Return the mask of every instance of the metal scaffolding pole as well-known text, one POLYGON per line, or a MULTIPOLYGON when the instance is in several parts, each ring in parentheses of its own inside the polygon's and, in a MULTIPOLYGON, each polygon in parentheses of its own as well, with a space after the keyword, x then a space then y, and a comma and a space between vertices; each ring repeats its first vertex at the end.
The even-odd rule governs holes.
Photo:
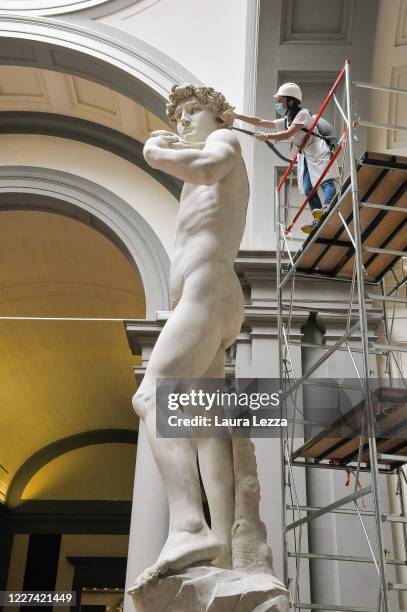
MULTIPOLYGON (((313 559, 371 563, 375 566, 379 577, 376 612, 389 612, 388 590, 407 590, 407 586, 387 580, 387 566, 407 565, 407 559, 387 559, 384 546, 383 523, 401 522, 406 530, 407 519, 403 508, 403 516, 389 514, 382 511, 378 479, 383 475, 401 473, 407 458, 396 446, 390 452, 378 453, 373 400, 374 387, 370 365, 371 356, 404 349, 391 345, 391 326, 385 325, 384 334, 386 344, 369 343, 367 303, 379 302, 384 310, 387 303, 405 304, 407 300, 398 296, 398 291, 407 281, 406 276, 388 293, 376 293, 379 281, 369 277, 367 267, 377 257, 393 257, 393 264, 386 263, 383 275, 390 270, 398 258, 407 254, 389 240, 375 246, 363 244, 369 233, 362 224, 360 215, 368 208, 378 215, 378 222, 389 213, 393 219, 403 220, 407 209, 393 205, 397 200, 385 202, 369 202, 369 197, 390 168, 396 167, 405 172, 406 163, 394 161, 388 166, 367 154, 357 163, 355 152, 355 124, 352 107, 351 61, 347 60, 318 113, 318 118, 332 98, 347 123, 345 133, 346 145, 340 144, 349 166, 349 177, 341 186, 337 197, 321 222, 297 253, 290 253, 286 237, 300 215, 297 211, 292 221, 281 217, 281 190, 292 168, 298 152, 278 183, 275 194, 277 250, 277 304, 281 414, 285 418, 294 411, 293 423, 299 410, 296 393, 316 369, 336 352, 343 349, 342 344, 354 340, 353 352, 360 354, 362 367, 359 378, 363 388, 363 400, 361 407, 362 424, 356 435, 360 450, 348 450, 343 464, 330 461, 330 447, 323 453, 316 450, 314 456, 309 453, 315 440, 308 440, 300 449, 292 450, 294 436, 290 436, 283 427, 281 434, 281 467, 284 579, 292 595, 292 609, 345 610, 350 612, 366 609, 338 604, 300 602, 298 585, 299 563, 300 559, 313 559), (299 378, 294 374, 289 346, 315 346, 290 338, 290 320, 293 312, 307 309, 305 305, 295 304, 295 277, 313 276, 339 282, 349 282, 349 269, 353 270, 351 296, 346 333, 334 343, 315 347, 325 351, 299 378), (329 513, 343 513, 358 518, 372 556, 333 555, 302 551, 296 533, 312 521, 329 513), (293 467, 309 472, 308 468, 338 470, 347 468, 355 477, 354 493, 318 509, 299 502, 293 467), (353 265, 347 267, 348 278, 337 273, 342 267, 337 265, 329 275, 317 265, 323 255, 319 257, 308 273, 305 264, 311 250, 317 248, 318 243, 327 248, 344 247, 349 251, 345 260, 353 265), (373 180, 371 189, 360 200, 358 190, 358 172, 366 162, 383 167, 373 180), (332 223, 335 218, 341 219, 342 232, 347 232, 347 242, 337 233, 334 239, 331 230, 324 234, 324 226, 332 223), (375 527, 376 542, 371 542, 362 517, 367 517, 375 527), (373 508, 365 511, 359 508, 357 502, 369 493, 373 508), (357 491, 358 476, 360 472, 370 476, 370 483, 357 491), (340 107, 335 91, 344 83, 344 108, 340 107), (292 568, 288 562, 290 558, 296 562, 296 579, 289 575, 292 568), (293 537, 296 550, 290 550, 289 531, 293 537), (353 291, 357 291, 357 310, 353 308, 353 291), (353 502, 354 509, 341 508, 346 502, 353 502), (293 516, 288 520, 287 511, 293 516)), ((354 83, 354 86, 370 86, 364 83, 354 83)), ((307 134, 300 149, 304 147, 308 138, 307 134)), ((300 210, 305 208, 307 199, 300 210)))
MULTIPOLYGON (((277 276, 276 280, 277 284, 277 312, 278 334, 279 339, 283 337, 283 308, 282 304, 281 273, 282 268, 281 245, 281 233, 282 229, 281 218, 281 211, 278 188, 275 191, 275 214, 277 242, 277 276)), ((286 439, 281 435, 280 442, 281 478, 282 518, 283 556, 283 573, 284 583, 288 585, 288 554, 286 524, 285 516, 286 498, 286 472, 285 449, 286 439)), ((284 376, 283 367, 284 353, 284 349, 282 341, 278 341, 279 372, 279 385, 280 393, 283 393, 282 383, 284 376)), ((280 417, 285 419, 286 415, 282 412, 280 417)), ((281 402, 281 411, 285 405, 281 402)))
POLYGON ((367 426, 367 431, 369 442, 369 450, 376 525, 379 564, 383 612, 388 612, 388 599, 385 560, 381 514, 381 508, 378 483, 379 475, 376 444, 375 428, 372 399, 372 390, 370 382, 369 345, 368 326, 364 280, 364 267, 363 262, 360 217, 360 209, 358 191, 358 182, 356 164, 356 156, 354 148, 354 129, 352 113, 351 80, 351 74, 350 61, 346 59, 345 70, 346 104, 348 113, 349 145, 349 153, 354 231, 355 251, 355 260, 357 284, 360 326, 365 393, 365 399, 367 426))

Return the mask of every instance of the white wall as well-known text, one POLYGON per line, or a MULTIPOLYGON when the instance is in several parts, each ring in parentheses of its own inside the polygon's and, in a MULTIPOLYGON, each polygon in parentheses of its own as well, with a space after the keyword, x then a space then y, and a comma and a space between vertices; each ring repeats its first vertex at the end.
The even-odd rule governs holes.
MULTIPOLYGON (((373 59, 372 81, 379 84, 407 89, 407 0, 380 0, 373 59)), ((407 96, 398 94, 381 92, 373 92, 371 103, 371 119, 376 122, 388 123, 407 126, 407 96)), ((407 131, 388 131, 381 129, 369 129, 369 149, 394 154, 407 155, 407 131)))
POLYGON ((244 83, 245 42, 247 0, 162 0, 158 1, 142 0, 129 7, 102 18, 101 22, 125 31, 149 43, 178 62, 204 83, 222 91, 233 104, 241 107, 243 103, 244 83))
MULTIPOLYGON (((372 81, 379 84, 407 89, 407 0, 380 0, 373 59, 372 81)), ((371 96, 370 117, 372 121, 407 126, 407 95, 374 91, 371 96)), ((368 145, 370 150, 397 155, 407 156, 407 131, 390 131, 370 128, 368 138, 368 145)), ((393 327, 392 342, 405 345, 407 337, 405 314, 405 307, 399 305, 396 309, 396 315, 393 327)), ((407 358, 406 353, 398 353, 397 359, 404 376, 407 371, 407 358)), ((405 269, 396 269, 397 275, 400 280, 405 273, 405 269)), ((388 278, 389 288, 393 285, 394 279, 390 274, 388 278)), ((399 376, 398 368, 393 365, 395 378, 399 376)), ((388 308, 389 318, 392 319, 392 308, 388 308)), ((399 297, 405 297, 405 289, 399 293, 399 297)))
MULTIPOLYGON (((327 11, 327 3, 323 0, 260 0, 260 7, 258 52, 256 114, 261 117, 271 119, 275 118, 273 95, 282 81, 296 81, 304 90, 303 106, 316 113, 348 57, 352 60, 352 79, 369 81, 371 76, 371 54, 374 40, 377 0, 357 0, 353 3, 349 1, 330 0, 331 10, 327 11)), ((277 168, 286 166, 262 143, 256 143, 254 154, 254 181, 252 185, 253 210, 252 215, 252 243, 256 249, 274 248, 275 240, 273 217, 274 213, 274 174, 277 168)), ((355 110, 365 112, 369 99, 367 90, 358 90, 355 96, 355 110)), ((366 148, 366 130, 361 129, 359 134, 358 153, 362 154, 366 148)), ((278 148, 286 155, 293 156, 295 147, 291 151, 288 145, 278 143, 278 148)), ((324 116, 332 121, 334 104, 332 101, 324 116)), ((336 127, 339 136, 339 120, 336 127)))
POLYGON ((110 153, 93 146, 74 141, 46 136, 16 134, 14 135, 2 135, 2 146, 0 152, 0 166, 11 166, 16 165, 42 167, 70 173, 87 179, 111 191, 134 207, 145 219, 159 238, 171 258, 174 246, 175 219, 178 206, 176 198, 150 176, 132 164, 110 153))

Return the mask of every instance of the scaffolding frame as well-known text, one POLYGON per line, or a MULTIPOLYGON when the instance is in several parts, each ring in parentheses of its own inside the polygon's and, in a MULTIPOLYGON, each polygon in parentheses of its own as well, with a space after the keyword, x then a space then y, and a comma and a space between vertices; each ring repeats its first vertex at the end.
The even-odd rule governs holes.
MULTIPOLYGON (((307 603, 299 600, 299 588, 300 564, 302 559, 316 559, 329 561, 374 563, 378 577, 377 612, 389 612, 389 590, 407 590, 407 585, 388 582, 387 567, 407 566, 407 516, 402 494, 400 498, 402 512, 400 516, 383 513, 379 489, 380 474, 396 474, 400 488, 407 484, 403 466, 407 461, 407 455, 378 453, 373 409, 370 361, 372 354, 386 356, 386 374, 391 386, 395 369, 400 370, 395 354, 407 348, 392 344, 391 337, 397 304, 407 304, 407 299, 399 297, 400 290, 407 284, 407 275, 400 279, 393 273, 396 285, 386 294, 383 280, 379 284, 366 280, 363 256, 366 251, 376 255, 391 255, 396 258, 407 256, 407 251, 371 247, 363 245, 360 212, 364 207, 394 213, 390 207, 359 199, 357 168, 355 149, 355 130, 359 124, 398 130, 399 126, 378 124, 354 119, 352 107, 352 86, 406 95, 407 90, 361 82, 352 83, 350 61, 346 60, 345 64, 324 101, 301 145, 283 174, 275 190, 276 253, 277 273, 278 348, 282 418, 289 418, 288 404, 290 399, 320 366, 338 350, 347 351, 355 368, 356 376, 363 388, 364 402, 364 420, 360 430, 357 457, 348 463, 355 476, 355 486, 352 493, 323 507, 304 506, 299 503, 294 468, 344 470, 346 465, 337 465, 320 461, 300 460, 293 451, 293 443, 285 428, 281 428, 281 477, 284 582, 289 586, 292 609, 312 609, 348 612, 374 612, 370 609, 326 603, 307 603), (299 342, 290 339, 292 315, 296 308, 302 308, 295 304, 295 278, 304 274, 299 268, 301 259, 317 240, 325 223, 337 214, 352 246, 354 259, 352 278, 348 280, 350 285, 349 308, 346 317, 346 331, 336 342, 326 345, 299 342), (345 127, 333 159, 343 152, 349 166, 350 174, 346 183, 341 176, 337 198, 301 249, 300 259, 290 252, 287 236, 326 175, 326 169, 290 223, 284 218, 280 198, 281 191, 295 164, 298 154, 302 151, 330 99, 334 101, 342 117, 345 127), (351 555, 329 555, 301 551, 302 527, 330 512, 355 515, 366 539, 371 557, 359 557, 351 555), (384 521, 401 523, 403 529, 404 559, 387 559, 384 544, 383 525, 384 521), (384 330, 385 344, 369 343, 367 299, 380 302, 384 330), (297 378, 290 349, 291 345, 324 350, 323 356, 297 378), (353 225, 352 229, 341 214, 341 203, 351 193, 353 225), (376 543, 371 542, 364 521, 366 516, 374 519, 376 543), (357 503, 367 495, 372 495, 373 511, 364 511, 357 503), (360 472, 370 473, 370 484, 358 490, 358 476, 360 472), (336 93, 340 84, 344 84, 344 109, 339 102, 336 93), (295 577, 289 575, 289 558, 295 558, 295 577), (289 550, 288 535, 292 531, 296 550, 289 550), (296 513, 296 519, 288 523, 287 512, 296 513), (355 353, 361 356, 361 372, 357 367, 355 353), (357 318, 354 309, 354 296, 357 295, 357 318), (393 304, 392 316, 388 316, 388 304, 393 304), (368 460, 361 461, 368 448, 368 460), (354 509, 342 507, 352 502, 354 509), (380 286, 380 294, 373 291, 380 286)), ((343 281, 339 276, 327 276, 314 272, 315 278, 343 281)), ((407 209, 398 209, 399 213, 407 213, 407 209)))

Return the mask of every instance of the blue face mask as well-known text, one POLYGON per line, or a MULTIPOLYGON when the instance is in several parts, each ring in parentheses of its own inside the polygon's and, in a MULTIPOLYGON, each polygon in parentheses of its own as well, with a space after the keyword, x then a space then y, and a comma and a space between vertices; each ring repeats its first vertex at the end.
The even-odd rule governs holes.
POLYGON ((285 115, 286 110, 283 103, 276 103, 275 106, 276 112, 280 115, 285 115))

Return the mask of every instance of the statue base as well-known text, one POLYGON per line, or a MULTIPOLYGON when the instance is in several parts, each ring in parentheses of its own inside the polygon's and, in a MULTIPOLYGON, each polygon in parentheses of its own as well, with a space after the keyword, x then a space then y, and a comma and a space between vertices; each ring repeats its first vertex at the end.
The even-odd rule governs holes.
POLYGON ((148 582, 136 589, 129 589, 136 612, 288 612, 289 607, 288 598, 288 591, 278 579, 269 574, 253 574, 235 570, 227 570, 210 566, 192 566, 181 571, 158 578, 154 581, 148 582))

